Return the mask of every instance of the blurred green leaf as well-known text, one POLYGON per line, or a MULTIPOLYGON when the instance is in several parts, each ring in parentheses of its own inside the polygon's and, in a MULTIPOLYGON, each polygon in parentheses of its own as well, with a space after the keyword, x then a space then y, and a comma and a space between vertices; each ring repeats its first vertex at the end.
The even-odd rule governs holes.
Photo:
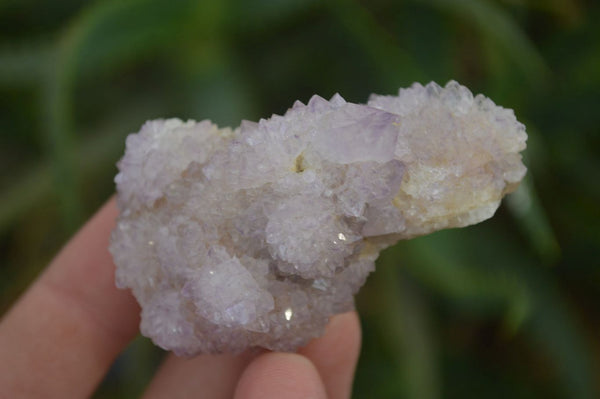
POLYGON ((411 55, 402 48, 392 34, 383 28, 366 8, 354 0, 329 0, 330 11, 340 25, 345 28, 352 40, 361 46, 366 56, 368 56, 381 77, 381 86, 395 88, 406 86, 412 82, 426 80, 411 55))
POLYGON ((543 260, 545 264, 551 264, 555 262, 560 254, 560 249, 558 242, 546 216, 542 205, 532 185, 532 176, 527 176, 516 191, 507 197, 506 203, 525 235, 530 241, 532 246, 543 260))
POLYGON ((473 25, 480 34, 489 39, 501 53, 509 57, 512 61, 523 73, 526 79, 526 83, 536 86, 544 82, 549 76, 549 69, 544 60, 531 41, 511 16, 501 7, 488 0, 412 0, 417 2, 433 6, 458 18, 461 24, 473 25))
POLYGON ((590 348, 586 343, 585 337, 577 326, 577 322, 572 317, 572 311, 562 295, 558 292, 555 286, 544 274, 541 270, 534 271, 528 277, 535 293, 535 305, 532 317, 527 327, 527 332, 534 346, 551 359, 555 375, 562 383, 562 397, 588 399, 598 398, 596 373, 590 360, 590 348))
POLYGON ((439 361, 436 357, 437 349, 431 319, 431 310, 413 282, 409 281, 397 265, 386 265, 386 260, 382 259, 383 266, 378 269, 383 282, 382 287, 385 291, 388 310, 388 316, 382 319, 383 328, 388 339, 388 345, 395 350, 396 360, 402 366, 401 369, 406 388, 406 398, 423 399, 441 398, 440 378, 438 373, 439 361))
POLYGON ((51 43, 45 42, 35 42, 9 46, 0 48, 0 86, 11 87, 39 85, 45 74, 48 63, 51 57, 52 51, 51 43))
POLYGON ((258 0, 252 1, 250 6, 248 0, 230 0, 231 6, 232 17, 230 21, 236 24, 236 29, 247 30, 256 30, 263 31, 274 25, 280 25, 285 22, 301 13, 318 5, 320 2, 316 0, 258 0))
POLYGON ((579 2, 570 0, 503 0, 500 2, 512 5, 517 5, 526 9, 546 12, 551 14, 565 22, 572 23, 579 20, 582 16, 582 6, 579 2))
POLYGON ((459 231, 454 230, 450 232, 440 232, 405 243, 398 245, 410 259, 407 265, 410 273, 437 292, 449 298, 461 301, 465 300, 482 306, 486 305, 496 307, 499 303, 504 309, 505 326, 514 333, 527 318, 531 312, 530 294, 529 290, 520 277, 510 268, 501 269, 490 267, 480 263, 485 260, 470 259, 468 246, 461 242, 459 231))
POLYGON ((23 173, 18 179, 18 183, 8 189, 4 190, 0 196, 0 233, 6 232, 13 223, 17 220, 30 208, 43 198, 48 198, 49 194, 52 190, 52 174, 49 168, 41 166, 23 173))

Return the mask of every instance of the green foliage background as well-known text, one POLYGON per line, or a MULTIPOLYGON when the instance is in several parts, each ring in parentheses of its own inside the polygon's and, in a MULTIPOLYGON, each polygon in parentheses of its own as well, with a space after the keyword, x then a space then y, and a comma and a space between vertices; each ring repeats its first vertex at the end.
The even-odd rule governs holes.
MULTIPOLYGON (((23 0, 0 2, 0 313, 6 310, 74 231, 115 190, 112 181, 127 133, 137 131, 145 120, 158 117, 209 118, 222 125, 238 125, 240 121, 284 112, 297 98, 306 101, 315 92, 327 98, 339 91, 348 101, 364 102, 370 92, 391 93, 414 82, 456 80, 508 107, 526 124, 530 137, 525 158, 530 171, 522 187, 506 201, 493 219, 466 229, 446 231, 399 244, 384 253, 357 302, 363 322, 364 344, 355 385, 356 398, 600 398, 600 132, 600 3, 581 0, 423 0, 392 1, 240 0, 204 1, 182 0, 80 1, 23 0)), ((95 396, 99 398, 125 398, 138 396, 162 356, 146 339, 137 339, 118 361, 95 396)))

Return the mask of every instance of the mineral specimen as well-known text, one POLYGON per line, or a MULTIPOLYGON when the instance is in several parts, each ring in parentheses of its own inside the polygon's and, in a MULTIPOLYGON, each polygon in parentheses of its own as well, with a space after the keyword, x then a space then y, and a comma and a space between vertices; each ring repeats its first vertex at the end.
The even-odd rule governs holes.
POLYGON ((316 95, 305 105, 297 101, 283 116, 274 115, 257 123, 245 121, 236 129, 220 129, 209 121, 156 120, 147 122, 137 134, 129 135, 116 179, 120 215, 109 246, 117 266, 116 279, 119 288, 131 288, 142 308, 141 332, 160 346, 179 355, 242 351, 253 346, 286 351, 294 350, 322 332, 330 316, 353 308, 353 297, 373 269, 379 251, 397 241, 445 228, 474 224, 492 216, 503 195, 515 189, 526 172, 520 156, 527 138, 524 126, 515 119, 514 113, 452 81, 443 88, 434 83, 399 90, 399 96, 372 96, 366 105, 351 104, 336 94, 328 101, 316 95))

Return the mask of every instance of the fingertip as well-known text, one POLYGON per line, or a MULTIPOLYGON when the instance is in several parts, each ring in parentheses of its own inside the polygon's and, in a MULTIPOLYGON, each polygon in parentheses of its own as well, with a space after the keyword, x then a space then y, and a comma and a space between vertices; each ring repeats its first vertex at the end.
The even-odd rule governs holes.
POLYGON ((354 311, 334 316, 329 323, 323 336, 310 342, 307 346, 300 349, 299 353, 307 357, 315 366, 325 384, 327 394, 329 398, 336 399, 349 398, 351 394, 355 370, 359 357, 361 345, 361 328, 358 314, 354 311))
POLYGON ((202 397, 218 399, 232 398, 237 381, 247 365, 255 355, 248 352, 238 355, 225 354, 219 355, 202 355, 188 359, 169 354, 157 372, 147 388, 143 396, 144 399, 165 398, 185 398, 196 397, 198 392, 202 392, 202 397))
POLYGON ((339 352, 346 352, 350 351, 357 356, 361 348, 362 336, 362 331, 359 317, 356 311, 353 311, 336 315, 332 317, 326 329, 324 336, 320 339, 315 340, 307 346, 308 348, 311 344, 318 345, 321 340, 333 345, 334 347, 329 346, 333 350, 337 350, 339 352))
POLYGON ((294 353, 266 353, 255 359, 244 371, 237 385, 235 399, 273 399, 278 398, 297 399, 326 399, 326 391, 318 371, 311 361, 305 357, 294 353))

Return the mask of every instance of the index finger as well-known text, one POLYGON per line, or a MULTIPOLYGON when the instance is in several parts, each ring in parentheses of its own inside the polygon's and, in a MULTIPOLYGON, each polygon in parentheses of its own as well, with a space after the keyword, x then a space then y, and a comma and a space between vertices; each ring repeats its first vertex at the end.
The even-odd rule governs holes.
POLYGON ((129 292, 118 290, 114 283, 114 265, 108 250, 109 237, 118 212, 113 198, 69 241, 48 268, 9 311, 0 324, 0 383, 2 393, 11 397, 86 397, 90 395, 120 351, 137 334, 139 322, 139 307, 129 292))

